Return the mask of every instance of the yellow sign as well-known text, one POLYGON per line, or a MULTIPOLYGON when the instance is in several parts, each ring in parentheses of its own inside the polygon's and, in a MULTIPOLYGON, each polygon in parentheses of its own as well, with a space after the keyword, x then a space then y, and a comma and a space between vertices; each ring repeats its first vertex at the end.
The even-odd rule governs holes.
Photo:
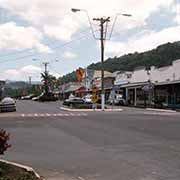
POLYGON ((92 86, 92 92, 96 93, 98 90, 99 89, 95 86, 92 86))
POLYGON ((99 99, 98 95, 94 94, 93 94, 91 98, 94 104, 95 103, 99 100, 99 99))
POLYGON ((78 81, 81 82, 83 78, 84 70, 81 68, 80 68, 76 70, 76 76, 78 81))

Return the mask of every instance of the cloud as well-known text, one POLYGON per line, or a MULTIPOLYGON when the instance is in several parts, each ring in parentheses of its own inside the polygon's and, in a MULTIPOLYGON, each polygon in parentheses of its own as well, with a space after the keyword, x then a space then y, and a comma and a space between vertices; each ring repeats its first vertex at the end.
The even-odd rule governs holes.
POLYGON ((9 23, 1 24, 0 27, 0 49, 12 49, 17 50, 21 49, 34 48, 38 50, 40 52, 50 52, 50 50, 47 46, 43 45, 40 41, 42 40, 43 36, 39 31, 32 27, 17 26, 16 23, 12 22, 7 22, 9 23))
POLYGON ((117 13, 131 13, 133 16, 131 20, 127 20, 127 18, 119 17, 118 19, 118 23, 116 27, 119 30, 128 28, 132 28, 144 25, 146 18, 150 16, 153 12, 157 11, 160 7, 167 8, 172 4, 174 0, 147 0, 137 3, 137 0, 113 0, 109 1, 99 0, 100 1, 94 0, 78 0, 74 1, 70 0, 52 1, 46 0, 31 0, 30 6, 27 0, 15 0, 17 1, 9 0, 0 0, 0 6, 8 10, 12 13, 18 15, 34 25, 42 29, 47 36, 53 37, 60 40, 67 41, 71 39, 72 35, 78 31, 82 27, 88 26, 88 21, 85 13, 81 12, 74 14, 69 10, 73 7, 89 10, 88 11, 91 18, 95 17, 104 16, 104 15, 109 16, 115 15, 117 13))
POLYGON ((65 52, 64 52, 63 56, 62 54, 63 58, 68 59, 73 59, 77 58, 77 54, 67 51, 65 52))
POLYGON ((10 69, 3 71, 5 72, 0 73, 0 79, 9 80, 22 80, 27 81, 30 76, 35 79, 39 79, 38 78, 41 72, 41 68, 36 66, 30 65, 26 65, 28 66, 25 66, 19 69, 10 69))
POLYGON ((174 20, 175 20, 176 23, 180 24, 180 3, 178 3, 174 6, 173 11, 176 15, 174 20))
POLYGON ((178 41, 180 40, 180 35, 179 37, 180 31, 180 26, 176 26, 174 27, 170 27, 158 32, 150 31, 146 31, 142 34, 133 36, 134 37, 129 38, 127 42, 112 42, 110 41, 106 43, 106 50, 105 50, 107 54, 112 54, 117 56, 122 55, 126 53, 132 53, 136 51, 141 52, 143 52, 154 48, 164 43, 178 41))

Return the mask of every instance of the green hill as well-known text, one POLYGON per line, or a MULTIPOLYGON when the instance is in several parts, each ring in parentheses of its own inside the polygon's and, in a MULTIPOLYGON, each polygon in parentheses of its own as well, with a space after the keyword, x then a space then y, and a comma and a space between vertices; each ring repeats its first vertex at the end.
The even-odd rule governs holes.
MULTIPOLYGON (((144 66, 144 67, 148 68, 151 66, 161 67, 164 66, 171 65, 174 60, 180 59, 180 42, 173 42, 175 43, 170 43, 164 44, 159 46, 155 49, 141 53, 136 52, 134 53, 124 55, 120 57, 117 57, 109 58, 105 61, 104 66, 105 70, 112 72, 117 71, 131 71, 138 67, 144 66)), ((75 72, 72 72, 60 78, 62 82, 67 83, 65 82, 76 81, 75 72)), ((100 70, 101 68, 101 64, 100 62, 98 63, 94 63, 88 66, 89 69, 100 70)))

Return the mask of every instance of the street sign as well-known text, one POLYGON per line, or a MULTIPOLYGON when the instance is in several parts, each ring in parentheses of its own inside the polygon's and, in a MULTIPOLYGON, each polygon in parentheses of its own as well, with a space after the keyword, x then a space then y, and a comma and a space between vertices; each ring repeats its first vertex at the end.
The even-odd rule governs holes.
POLYGON ((100 99, 99 98, 97 94, 93 94, 91 98, 93 102, 94 103, 98 103, 96 102, 100 99))
POLYGON ((95 94, 98 90, 99 89, 95 86, 92 86, 92 92, 95 92, 95 94))
POLYGON ((148 92, 154 89, 154 84, 152 83, 150 83, 142 87, 142 90, 146 92, 148 92))
POLYGON ((81 82, 83 78, 84 70, 81 68, 80 68, 76 70, 76 74, 77 80, 81 82))

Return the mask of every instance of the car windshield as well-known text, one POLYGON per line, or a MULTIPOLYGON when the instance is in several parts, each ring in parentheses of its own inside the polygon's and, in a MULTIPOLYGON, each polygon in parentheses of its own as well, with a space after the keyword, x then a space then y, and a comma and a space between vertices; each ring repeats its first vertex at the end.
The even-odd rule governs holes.
POLYGON ((180 0, 31 0, 0 0, 0 180, 149 180, 180 180, 180 0))

